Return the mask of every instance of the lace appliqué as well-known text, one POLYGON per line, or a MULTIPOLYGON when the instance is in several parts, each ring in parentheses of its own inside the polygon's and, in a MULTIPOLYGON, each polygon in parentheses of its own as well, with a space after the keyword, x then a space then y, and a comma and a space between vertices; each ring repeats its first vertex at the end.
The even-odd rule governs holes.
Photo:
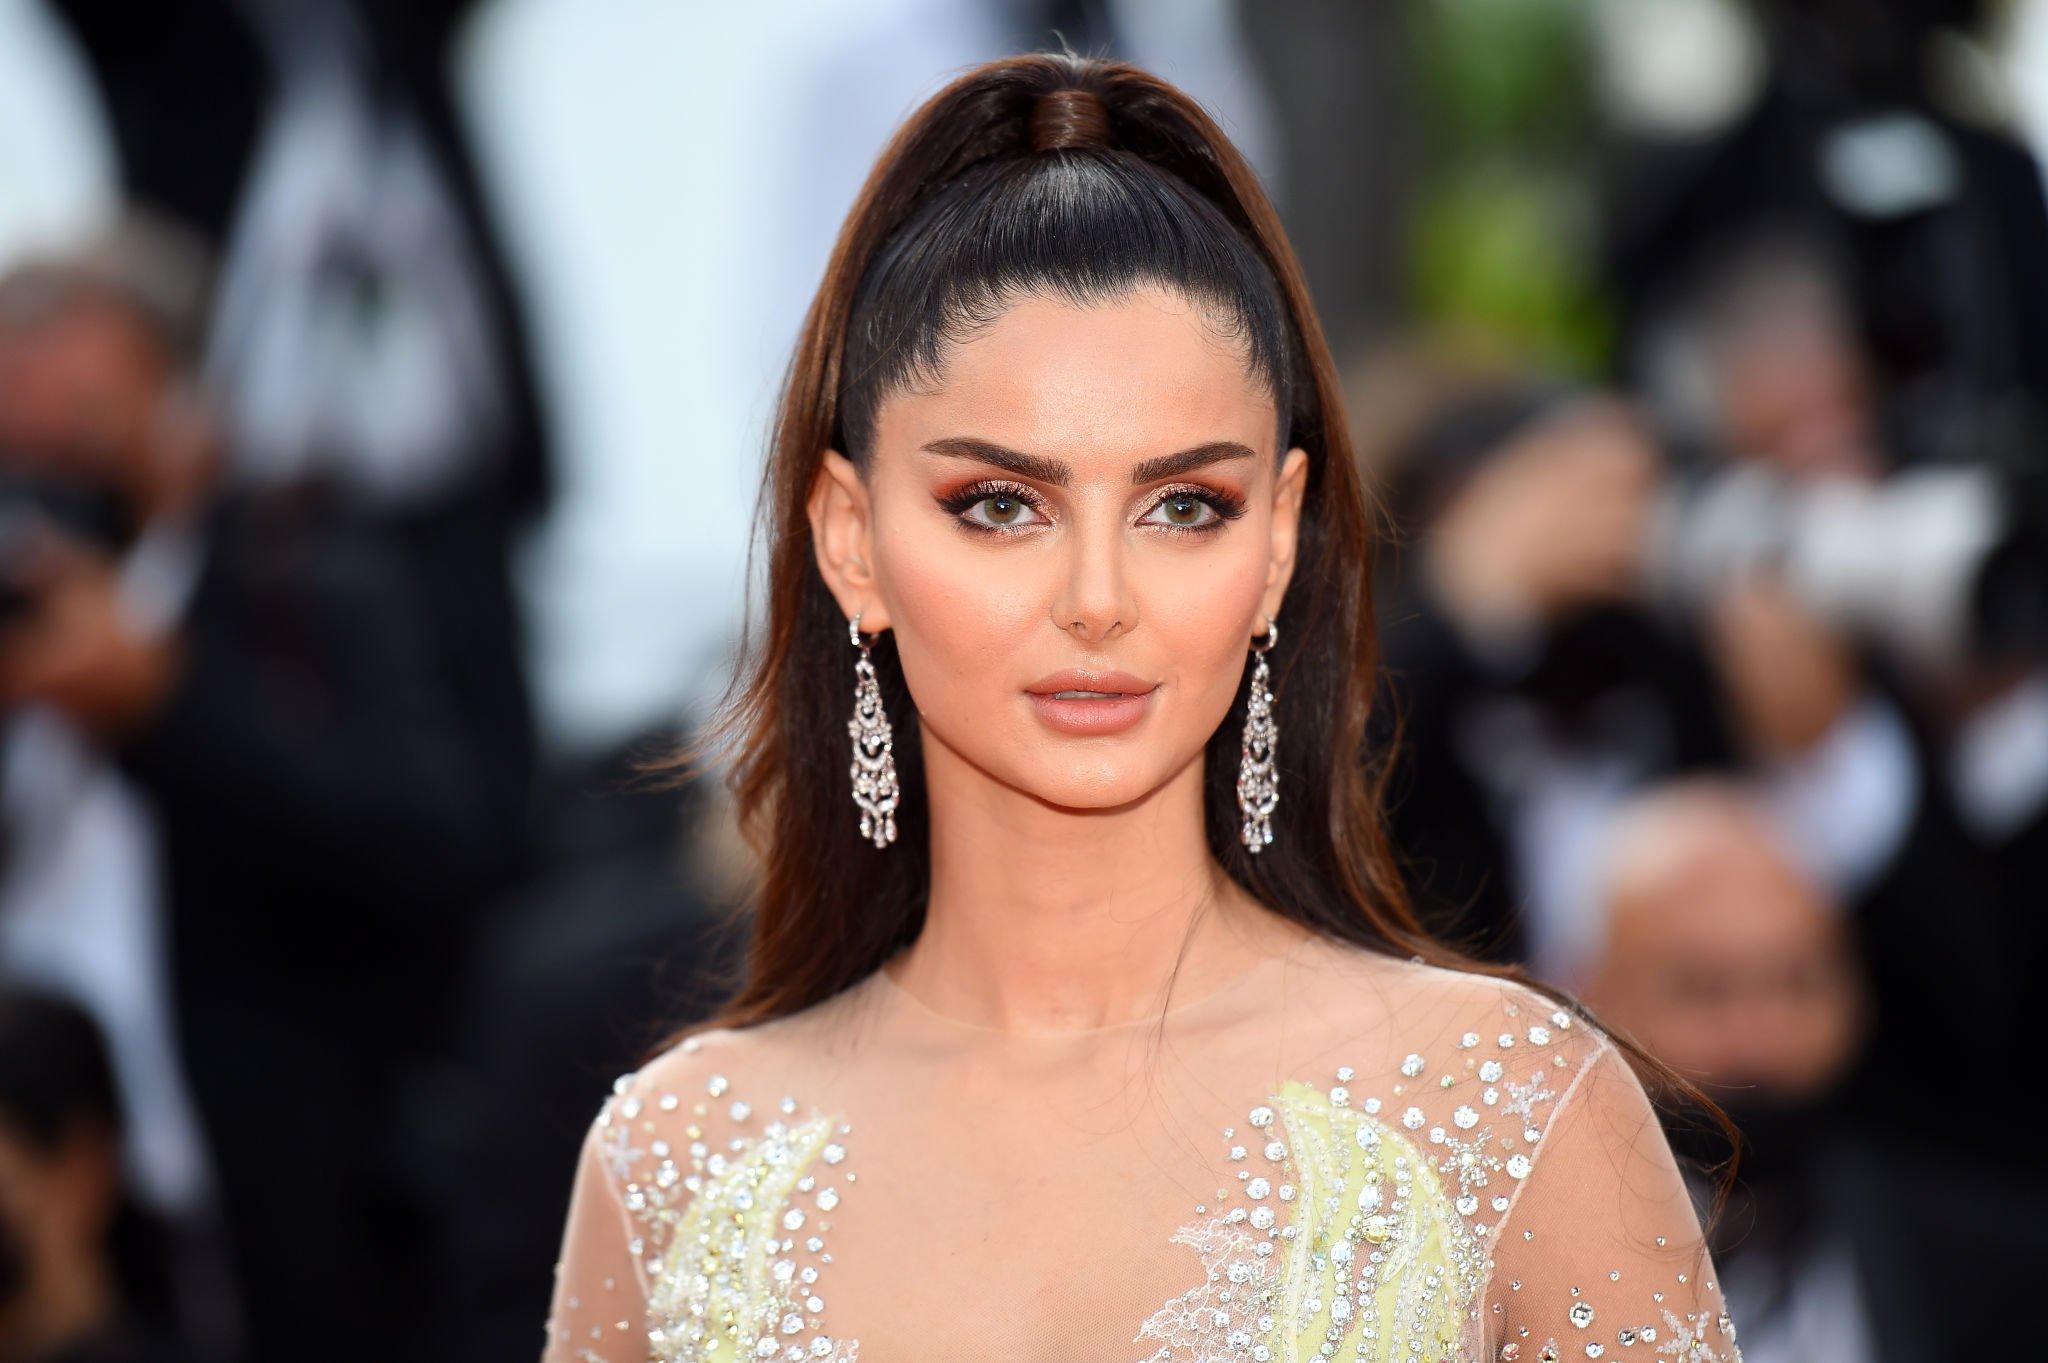
POLYGON ((1658 1348, 1657 1352, 1681 1363, 1741 1363, 1741 1355, 1735 1344, 1735 1330, 1731 1319, 1724 1311, 1715 1323, 1730 1352, 1723 1354, 1707 1337, 1709 1318, 1705 1311, 1693 1316, 1683 1316, 1667 1308, 1661 1312, 1670 1336, 1658 1348))
POLYGON ((1170 1243, 1190 1245, 1200 1254, 1205 1281, 1156 1311, 1139 1330, 1136 1340, 1156 1339, 1164 1342, 1154 1360, 1240 1359, 1248 1356, 1254 1339, 1271 1332, 1275 1319, 1267 1304, 1276 1299, 1278 1278, 1269 1242, 1247 1230, 1241 1220, 1218 1217, 1186 1223, 1170 1237, 1170 1243))

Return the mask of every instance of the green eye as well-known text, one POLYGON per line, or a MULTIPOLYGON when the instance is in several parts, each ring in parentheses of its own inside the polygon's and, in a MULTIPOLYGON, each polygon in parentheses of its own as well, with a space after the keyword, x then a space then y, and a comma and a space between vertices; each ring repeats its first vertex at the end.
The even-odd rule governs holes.
POLYGON ((946 500, 943 505, 969 527, 987 531, 1004 531, 1023 528, 1046 519, 1022 490, 984 484, 963 491, 946 500))
POLYGON ((1173 492, 1163 497, 1146 519, 1155 524, 1161 524, 1180 529, 1202 529, 1223 519, 1207 498, 1191 492, 1173 492))

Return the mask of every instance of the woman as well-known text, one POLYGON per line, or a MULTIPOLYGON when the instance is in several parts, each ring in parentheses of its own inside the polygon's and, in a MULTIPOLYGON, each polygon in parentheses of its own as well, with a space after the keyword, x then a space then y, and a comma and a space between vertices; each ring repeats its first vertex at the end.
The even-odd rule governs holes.
POLYGON ((1337 407, 1328 351, 1275 214, 1239 154, 1186 96, 1128 65, 1033 55, 973 70, 920 108, 886 151, 844 228, 787 377, 766 485, 772 560, 767 634, 726 713, 740 809, 765 859, 747 979, 725 1011, 621 1079, 591 1126, 568 1217, 548 1338, 548 1360, 1159 1360, 1735 1358, 1734 1342, 1681 1178, 1628 1057, 1565 1004, 1477 969, 1424 936, 1405 905, 1379 824, 1361 738, 1373 679, 1368 512, 1337 407))

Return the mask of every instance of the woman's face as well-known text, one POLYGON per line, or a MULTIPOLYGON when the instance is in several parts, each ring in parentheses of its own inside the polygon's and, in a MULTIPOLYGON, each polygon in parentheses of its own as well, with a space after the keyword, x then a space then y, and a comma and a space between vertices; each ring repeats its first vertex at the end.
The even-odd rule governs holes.
POLYGON ((1277 612, 1291 572, 1308 456, 1297 447, 1276 458, 1276 408, 1237 350, 1176 292, 1144 288, 1117 302, 1085 307, 1033 296, 951 352, 938 387, 888 396, 877 415, 875 447, 865 480, 840 453, 828 451, 809 505, 822 571, 845 612, 861 612, 863 634, 891 629, 927 743, 1006 785, 1057 806, 1102 810, 1144 798, 1195 763, 1237 696, 1251 642, 1277 612))

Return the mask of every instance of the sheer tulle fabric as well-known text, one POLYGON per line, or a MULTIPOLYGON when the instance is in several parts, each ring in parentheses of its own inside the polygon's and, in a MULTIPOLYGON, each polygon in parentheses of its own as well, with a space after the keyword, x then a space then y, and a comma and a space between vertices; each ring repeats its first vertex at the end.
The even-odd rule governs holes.
POLYGON ((941 1017, 881 972, 808 1013, 752 1029, 703 1033, 620 1080, 591 1125, 571 1198, 544 1363, 638 1363, 642 1360, 1060 1360, 1196 1363, 1324 1359, 1738 1359, 1692 1202, 1642 1088, 1619 1052, 1589 1025, 1522 988, 1311 940, 1154 1022, 1065 1035, 1017 1036, 941 1017))

